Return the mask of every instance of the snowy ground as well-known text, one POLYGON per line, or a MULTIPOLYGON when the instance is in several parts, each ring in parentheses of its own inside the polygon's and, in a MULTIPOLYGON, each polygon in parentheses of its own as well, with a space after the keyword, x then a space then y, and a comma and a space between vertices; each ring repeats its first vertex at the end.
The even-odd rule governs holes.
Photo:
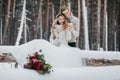
POLYGON ((72 48, 63 46, 59 47, 56 47, 48 42, 44 40, 34 40, 32 41, 27 43, 19 46, 0 46, 0 53, 8 52, 13 54, 14 56, 17 60, 19 64, 19 68, 15 69, 11 68, 4 68, 6 67, 0 68, 0 80, 120 80, 120 66, 111 66, 93 67, 88 67, 83 65, 82 58, 97 58, 114 59, 120 59, 120 53, 118 52, 114 52, 96 51, 89 51, 81 50, 77 48, 72 48), (36 72, 32 70, 24 69, 22 67, 25 62, 26 64, 26 56, 28 56, 28 54, 31 54, 36 51, 39 51, 41 48, 43 52, 41 53, 45 55, 45 57, 46 61, 52 65, 54 71, 49 74, 44 75, 40 75, 36 72))

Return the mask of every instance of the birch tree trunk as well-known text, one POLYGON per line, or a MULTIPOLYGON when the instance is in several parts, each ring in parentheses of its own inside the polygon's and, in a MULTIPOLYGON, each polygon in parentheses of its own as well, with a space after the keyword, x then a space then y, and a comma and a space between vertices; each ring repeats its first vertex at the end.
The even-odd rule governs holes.
POLYGON ((5 23, 3 35, 3 44, 7 44, 8 42, 7 36, 8 38, 7 34, 7 30, 9 26, 8 27, 10 15, 10 8, 11 0, 8 0, 8 1, 7 14, 5 19, 5 23))
POLYGON ((108 16, 106 11, 106 34, 105 32, 106 36, 105 45, 105 50, 108 51, 108 16))
POLYGON ((27 40, 27 29, 26 18, 24 21, 24 30, 23 28, 24 32, 24 41, 26 44, 27 40))
POLYGON ((98 27, 97 40, 97 50, 100 50, 100 22, 101 18, 100 20, 101 7, 101 0, 98 0, 98 27))
MULTIPOLYGON (((80 23, 80 19, 81 17, 80 18, 81 14, 81 10, 80 3, 81 0, 78 0, 78 16, 79 22, 80 23)), ((79 47, 79 43, 80 33, 80 28, 79 27, 79 33, 79 34, 76 45, 76 47, 79 47)), ((80 27, 80 24, 79 23, 79 26, 80 27)))
POLYGON ((82 0, 82 5, 83 17, 83 23, 84 21, 83 25, 84 23, 84 28, 85 40, 85 50, 89 50, 89 44, 88 31, 88 27, 87 14, 87 9, 85 3, 86 3, 85 0, 82 0))
POLYGON ((26 0, 24 0, 22 13, 20 26, 17 38, 15 45, 16 46, 17 46, 21 43, 20 42, 22 35, 24 25, 25 17, 26 5, 26 0))
POLYGON ((50 2, 51 1, 47 0, 47 4, 46 15, 46 24, 45 33, 46 31, 45 36, 47 40, 49 39, 48 34, 49 33, 48 30, 50 26, 49 25, 49 19, 50 7, 49 8, 50 4, 50 2))

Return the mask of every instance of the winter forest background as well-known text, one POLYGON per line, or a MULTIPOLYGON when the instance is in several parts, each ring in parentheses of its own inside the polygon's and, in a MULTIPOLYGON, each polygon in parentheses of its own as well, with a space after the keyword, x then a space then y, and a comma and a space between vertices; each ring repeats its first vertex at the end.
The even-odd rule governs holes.
POLYGON ((53 21, 55 18, 55 17, 59 12, 60 7, 64 5, 68 5, 69 8, 75 16, 79 18, 80 24, 80 34, 77 43, 77 47, 84 50, 86 49, 93 50, 98 50, 102 49, 106 51, 108 50, 111 51, 120 51, 120 4, 120 0, 0 0, 0 45, 17 45, 22 44, 26 42, 30 41, 34 39, 44 39, 49 41, 50 31, 51 26, 53 21))

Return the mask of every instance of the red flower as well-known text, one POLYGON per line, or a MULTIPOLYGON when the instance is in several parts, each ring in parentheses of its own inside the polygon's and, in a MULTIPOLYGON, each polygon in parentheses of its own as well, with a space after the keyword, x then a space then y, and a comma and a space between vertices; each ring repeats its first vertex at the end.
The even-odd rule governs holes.
POLYGON ((30 63, 26 63, 28 64, 24 64, 24 68, 31 68, 32 66, 32 64, 30 63))
POLYGON ((30 56, 29 59, 31 60, 36 58, 34 56, 30 56))
POLYGON ((32 59, 33 64, 34 63, 38 63, 40 61, 36 59, 32 59))
POLYGON ((41 66, 38 65, 35 70, 41 70, 41 66))
POLYGON ((34 55, 37 56, 38 54, 38 52, 35 52, 34 55))
POLYGON ((43 62, 39 61, 39 65, 42 66, 43 64, 43 62))

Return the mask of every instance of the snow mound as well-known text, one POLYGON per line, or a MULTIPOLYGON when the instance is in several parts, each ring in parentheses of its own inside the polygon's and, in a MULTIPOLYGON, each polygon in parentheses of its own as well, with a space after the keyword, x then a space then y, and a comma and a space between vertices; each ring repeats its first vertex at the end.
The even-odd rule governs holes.
POLYGON ((72 48, 67 46, 63 46, 57 47, 47 41, 43 39, 37 40, 39 39, 34 39, 36 40, 33 40, 27 43, 23 44, 19 46, 1 46, 0 51, 2 53, 6 52, 14 54, 12 55, 17 59, 18 63, 22 66, 26 63, 26 56, 27 58, 28 54, 31 54, 37 51, 42 50, 42 54, 46 55, 45 56, 46 61, 52 65, 56 68, 57 67, 61 67, 59 68, 64 67, 62 68, 69 67, 79 67, 83 66, 82 58, 97 58, 95 59, 99 58, 112 59, 120 59, 120 53, 118 52, 102 51, 93 51, 81 50, 77 48, 72 48))
POLYGON ((75 56, 77 55, 71 54, 70 50, 72 49, 71 47, 61 46, 62 47, 57 47, 47 41, 43 40, 35 40, 31 41, 25 44, 19 46, 18 51, 15 53, 18 54, 14 56, 18 57, 16 58, 21 60, 18 60, 19 63, 23 65, 25 62, 26 64, 26 58, 24 57, 29 56, 27 55, 37 51, 42 50, 42 53, 40 53, 45 55, 45 57, 46 61, 52 65, 54 67, 80 67, 82 65, 80 61, 81 61, 80 57, 75 56))
POLYGON ((19 46, 0 46, 0 53, 12 53, 13 55, 17 60, 20 66, 16 69, 10 69, 0 68, 0 76, 1 74, 0 80, 10 80, 8 79, 15 80, 52 80, 120 80, 120 66, 108 66, 92 67, 88 67, 83 65, 82 58, 97 58, 114 59, 120 59, 120 54, 119 52, 101 51, 93 51, 81 50, 77 48, 73 48, 64 46, 57 47, 47 41, 43 40, 39 40, 35 39, 37 40, 33 40, 27 43, 23 44, 19 46), (45 56, 46 61, 52 65, 54 67, 52 68, 54 71, 50 73, 52 74, 40 75, 36 72, 33 70, 23 69, 23 64, 27 63, 26 62, 26 56, 28 56, 28 54, 31 54, 42 49, 42 54, 46 55, 45 56))

